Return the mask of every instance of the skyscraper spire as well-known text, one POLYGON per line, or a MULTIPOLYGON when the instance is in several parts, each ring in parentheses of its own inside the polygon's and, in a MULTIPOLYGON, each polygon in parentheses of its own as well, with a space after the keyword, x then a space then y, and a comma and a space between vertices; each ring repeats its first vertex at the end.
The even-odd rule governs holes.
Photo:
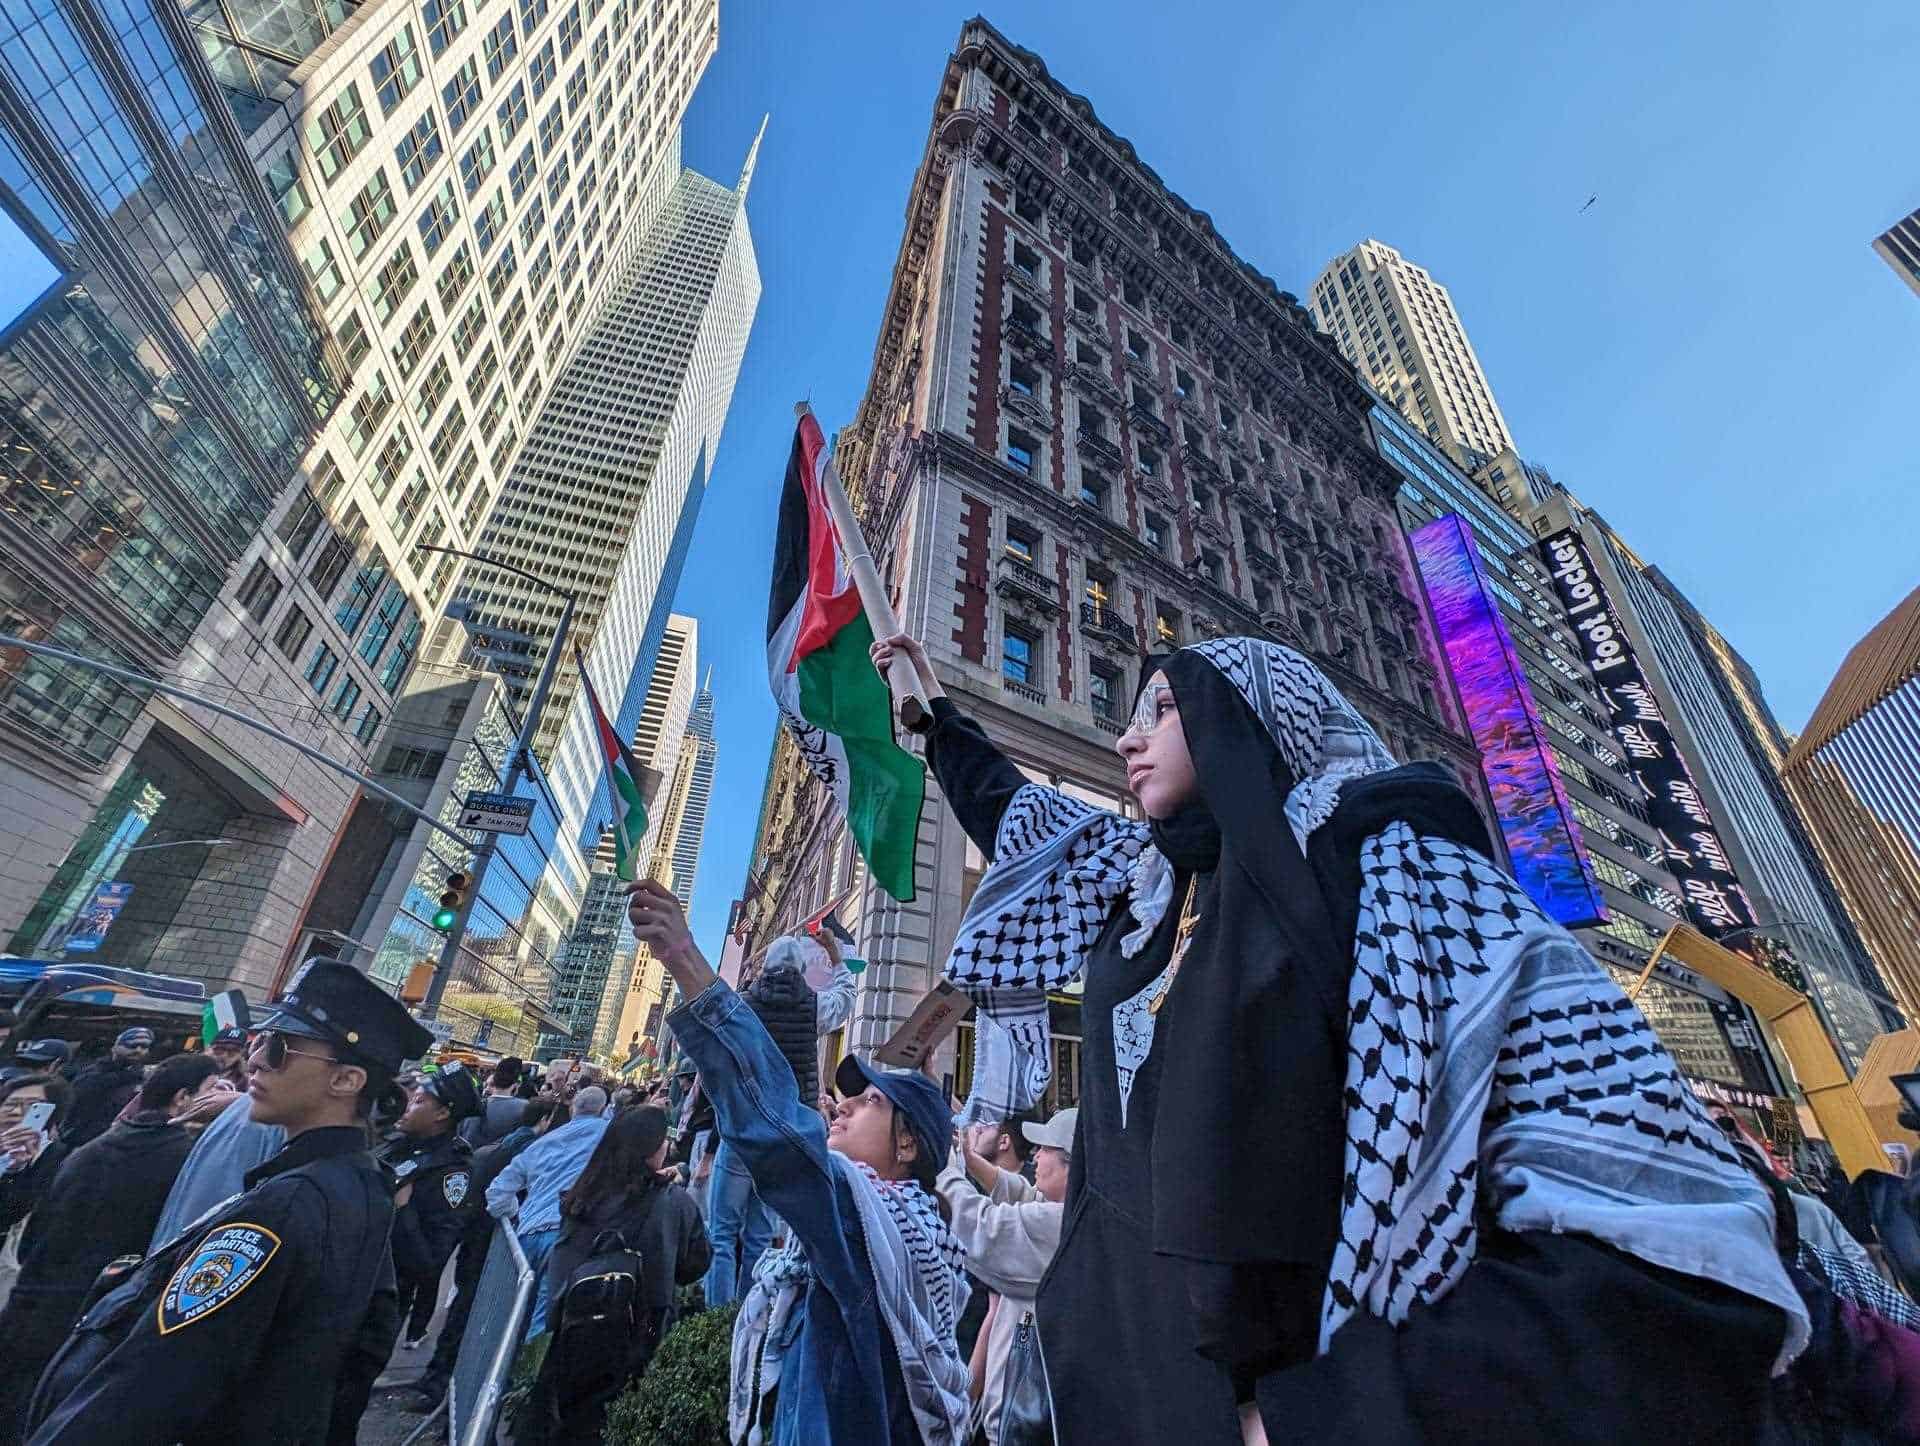
POLYGON ((765 113, 743 165, 735 191, 739 205, 744 206, 756 166, 758 154, 770 120, 770 113, 765 113))

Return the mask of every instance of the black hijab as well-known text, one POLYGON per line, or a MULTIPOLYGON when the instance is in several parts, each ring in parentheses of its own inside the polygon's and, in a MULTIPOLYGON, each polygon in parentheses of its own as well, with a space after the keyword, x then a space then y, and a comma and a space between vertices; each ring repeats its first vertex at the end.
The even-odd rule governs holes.
POLYGON ((1154 842, 1177 870, 1170 914, 1177 918, 1191 876, 1200 918, 1159 1026, 1165 1031, 1153 1149, 1154 1251, 1193 1261, 1189 1288, 1204 1354, 1255 1371, 1312 1354, 1319 1300, 1337 1232, 1344 1143, 1345 1016, 1352 941, 1343 946, 1314 872, 1285 817, 1284 804, 1297 779, 1266 727, 1219 669, 1191 650, 1150 660, 1143 676, 1161 671, 1171 685, 1198 779, 1198 799, 1178 816, 1152 824, 1154 842))

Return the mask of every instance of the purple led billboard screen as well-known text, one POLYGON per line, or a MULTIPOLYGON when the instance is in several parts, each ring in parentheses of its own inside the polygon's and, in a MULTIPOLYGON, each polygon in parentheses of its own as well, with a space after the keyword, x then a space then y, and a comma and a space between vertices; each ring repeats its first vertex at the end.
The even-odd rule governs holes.
POLYGON ((1608 916, 1561 779, 1543 740, 1543 727, 1511 639, 1481 567, 1471 535, 1461 518, 1448 514, 1412 534, 1413 552, 1433 610, 1440 640, 1475 739, 1517 882, 1543 911, 1566 928, 1602 923, 1608 916))

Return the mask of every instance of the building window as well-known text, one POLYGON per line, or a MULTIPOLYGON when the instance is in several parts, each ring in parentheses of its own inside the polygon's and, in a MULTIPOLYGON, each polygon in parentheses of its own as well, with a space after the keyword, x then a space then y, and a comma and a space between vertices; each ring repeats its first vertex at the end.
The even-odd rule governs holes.
POLYGON ((1174 375, 1174 389, 1178 397, 1185 399, 1191 396, 1195 388, 1195 382, 1191 374, 1184 367, 1176 367, 1174 375))
POLYGON ((436 56, 442 54, 450 43, 463 31, 467 23, 466 0, 423 0, 422 16, 426 25, 430 51, 436 56))
POLYGON ((1016 242, 1012 249, 1012 264, 1015 271, 1029 281, 1038 284, 1040 259, 1037 253, 1027 246, 1016 242))
POLYGON ((341 350, 349 369, 356 369, 369 353, 372 345, 360 314, 356 309, 346 313, 335 332, 335 339, 341 350))
POLYGON ((242 609, 257 622, 265 622, 283 586, 264 558, 256 561, 238 593, 238 601, 242 609))
POLYGON ((516 202, 522 199, 537 177, 537 165, 533 143, 529 142, 511 166, 508 179, 513 198, 516 202))
POLYGON ((1157 553, 1164 555, 1167 550, 1167 525, 1166 520, 1151 512, 1147 512, 1144 519, 1145 540, 1150 548, 1157 553))
POLYGON ((1128 305, 1138 309, 1144 308, 1146 301, 1145 293, 1141 286, 1136 282, 1129 280, 1123 284, 1123 298, 1128 305))
POLYGON ((1161 604, 1156 607, 1154 622, 1155 639, 1160 643, 1175 646, 1179 645, 1181 634, 1181 615, 1176 609, 1161 604))
POLYGON ((474 59, 469 58, 443 87, 442 94, 448 117, 450 133, 457 134, 481 101, 482 94, 477 65, 474 59))
POLYGON ((395 148, 395 156, 406 190, 410 195, 415 191, 427 172, 444 152, 434 111, 430 105, 415 123, 409 128, 395 148))
POLYGON ((295 502, 284 515, 276 533, 296 565, 312 541, 323 521, 323 511, 312 493, 303 488, 295 502))
POLYGON ((305 612, 296 606, 289 609, 274 637, 274 646, 289 661, 295 660, 312 631, 312 622, 305 612))
POLYGON ((430 454, 437 471, 444 471, 456 448, 465 433, 466 422, 465 413, 457 401, 442 426, 438 429, 430 444, 430 454))
POLYGON ((376 371, 372 380, 350 407, 346 438, 350 452, 356 459, 364 453, 373 436, 391 408, 391 396, 382 372, 376 371))
POLYGON ((1038 200, 1031 195, 1023 194, 1016 198, 1015 213, 1019 219, 1037 227, 1041 225, 1043 218, 1042 208, 1038 200))
POLYGON ((442 270, 436 284, 436 288, 443 311, 451 315, 454 307, 477 273, 469 245, 463 241, 455 250, 442 270))
POLYGON ((511 15, 504 15, 492 30, 488 32, 483 42, 483 54, 489 82, 497 82, 517 51, 517 39, 511 15))
POLYGON ((1009 385, 1011 390, 1020 395, 1037 399, 1041 394, 1042 381, 1039 370, 1032 365, 1022 362, 1015 362, 1009 368, 1009 385))
POLYGON ((1098 719, 1109 722, 1119 722, 1119 708, 1120 678, 1117 670, 1105 664, 1096 663, 1091 666, 1089 678, 1089 696, 1092 713, 1098 719))
POLYGON ((1009 433, 1006 454, 1006 462, 1017 471, 1030 476, 1034 475, 1036 468, 1036 459, 1039 443, 1031 435, 1012 429, 1009 433))
POLYGON ((324 182, 330 184, 360 151, 371 137, 371 127, 355 83, 349 83, 335 100, 307 125, 306 137, 324 182))
MULTIPOLYGON (((410 616, 394 645, 380 679, 381 688, 391 696, 407 674, 417 650, 422 628, 421 618, 415 614, 410 616)), ((450 564, 454 559, 446 559, 450 564)))
POLYGON ((423 428, 428 424, 451 385, 451 372, 445 357, 437 357, 422 383, 415 401, 415 416, 423 428))
POLYGON ((291 229, 310 209, 311 203, 299 171, 295 153, 289 148, 279 152, 270 160, 264 174, 264 179, 287 228, 291 229))
POLYGON ((308 572, 308 581, 323 602, 329 598, 352 559, 353 546, 341 536, 330 534, 326 542, 317 554, 308 572))
POLYGON ((1078 315, 1090 318, 1096 315, 1097 301, 1093 293, 1085 288, 1077 286, 1072 290, 1072 307, 1078 315))
POLYGON ((1083 403, 1079 409, 1079 421, 1081 430, 1094 438, 1107 438, 1107 417, 1097 408, 1083 403))
POLYGON ((316 694, 324 693, 337 671, 339 658, 325 642, 316 645, 305 672, 306 681, 316 694))
POLYGON ((390 321, 418 279, 418 270, 409 244, 403 239, 397 249, 376 275, 372 301, 378 318, 383 325, 390 321))
POLYGON ((1161 474, 1161 459, 1158 453, 1149 448, 1142 447, 1138 451, 1138 470, 1144 477, 1155 478, 1161 474))
POLYGON ((381 712, 370 703, 365 707, 354 731, 356 739, 363 743, 371 742, 383 721, 381 712))
POLYGON ((399 103, 417 84, 423 73, 411 25, 405 23, 375 57, 371 65, 371 75, 383 113, 390 116, 399 103))
POLYGON ((560 25, 559 34, 562 58, 568 57, 581 39, 582 31, 582 23, 579 4, 577 2, 563 13, 560 25))
POLYGON ((368 480, 376 499, 383 503, 396 484, 406 464, 411 457, 413 445, 410 434, 403 425, 394 429, 375 457, 368 480))
POLYGON ((449 177, 418 217, 418 227, 428 256, 432 257, 450 233, 457 219, 458 209, 453 183, 449 177))
POLYGON ((1106 514, 1108 489, 1105 483, 1093 478, 1082 477, 1079 487, 1079 499, 1082 504, 1104 515, 1106 514))
POLYGON ((511 141, 528 119, 529 107, 524 82, 516 82, 506 96, 496 108, 496 118, 500 127, 502 143, 511 141))
POLYGON ((1149 343, 1136 331, 1130 328, 1125 332, 1125 351, 1130 359, 1143 362, 1148 360, 1150 352, 1149 343))
POLYGON ((554 44, 550 39, 532 58, 529 67, 533 98, 536 102, 542 98, 557 74, 557 64, 554 53, 554 44))
POLYGON ((488 294, 498 303, 517 274, 518 268, 517 250, 510 241, 505 246, 488 273, 488 294))
POLYGON ((491 173, 496 163, 496 154, 490 128, 484 127, 478 137, 461 158, 460 169, 466 195, 471 198, 491 173))
POLYGON ((1032 635, 1010 625, 1004 632, 1001 674, 1006 680, 1028 687, 1036 686, 1035 651, 1036 640, 1032 635))
POLYGON ((406 380, 417 366, 433 342, 435 331, 435 324, 430 304, 423 302, 405 327, 392 349, 393 358, 402 381, 406 380))
POLYGON ((1206 551, 1201 554, 1200 562, 1202 571, 1206 578, 1217 587, 1224 587, 1224 567, 1220 555, 1211 551, 1206 551))
POLYGON ((362 694, 361 685, 350 675, 342 680, 329 707, 329 711, 336 717, 344 721, 350 718, 362 694))
POLYGON ((327 238, 323 236, 316 239, 303 256, 302 264, 315 297, 322 306, 330 302, 340 291, 344 283, 327 238))
POLYGON ((1106 374, 1108 363, 1105 354, 1096 346, 1084 340, 1076 339, 1074 357, 1078 363, 1100 374, 1106 374))
POLYGON ((1038 534, 1025 524, 1011 521, 1007 524, 1005 555, 1029 566, 1034 565, 1040 540, 1038 534))

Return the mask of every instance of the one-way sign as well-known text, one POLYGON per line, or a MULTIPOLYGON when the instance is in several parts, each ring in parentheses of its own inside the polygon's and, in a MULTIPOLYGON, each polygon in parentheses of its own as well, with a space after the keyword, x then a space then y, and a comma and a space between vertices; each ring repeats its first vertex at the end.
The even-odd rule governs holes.
POLYGON ((476 790, 469 793, 460 814, 459 827, 500 834, 525 835, 529 830, 534 801, 509 794, 476 790))

